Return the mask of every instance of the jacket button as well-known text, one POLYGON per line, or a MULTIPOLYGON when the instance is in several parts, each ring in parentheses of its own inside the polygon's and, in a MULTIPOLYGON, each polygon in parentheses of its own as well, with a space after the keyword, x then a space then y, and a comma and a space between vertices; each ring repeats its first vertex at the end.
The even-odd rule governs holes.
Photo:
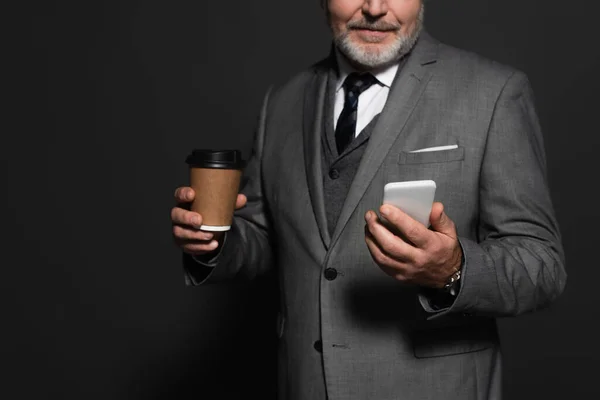
POLYGON ((334 168, 329 171, 329 177, 334 180, 339 178, 340 175, 339 170, 338 170, 334 168))
POLYGON ((322 345, 322 341, 320 340, 316 340, 313 345, 315 350, 319 352, 320 353, 322 353, 323 348, 322 345))
POLYGON ((324 275, 327 280, 331 281, 335 279, 337 279, 336 278, 338 274, 336 269, 332 268, 326 268, 324 272, 324 275))

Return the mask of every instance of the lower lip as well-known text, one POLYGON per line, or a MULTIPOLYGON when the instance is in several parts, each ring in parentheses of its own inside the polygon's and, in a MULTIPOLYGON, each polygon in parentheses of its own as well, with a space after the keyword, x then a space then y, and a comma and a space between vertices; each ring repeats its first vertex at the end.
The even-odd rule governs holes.
POLYGON ((355 31, 359 34, 357 35, 370 39, 383 39, 387 37, 390 33, 390 31, 378 31, 363 29, 358 29, 355 31))

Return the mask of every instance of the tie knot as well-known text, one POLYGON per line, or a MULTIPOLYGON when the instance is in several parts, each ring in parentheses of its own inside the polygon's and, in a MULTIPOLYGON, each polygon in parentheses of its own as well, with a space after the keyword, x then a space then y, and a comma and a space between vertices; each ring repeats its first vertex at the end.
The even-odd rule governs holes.
POLYGON ((346 78, 343 85, 347 95, 350 94, 357 96, 374 84, 379 81, 370 73, 359 73, 353 72, 346 78))

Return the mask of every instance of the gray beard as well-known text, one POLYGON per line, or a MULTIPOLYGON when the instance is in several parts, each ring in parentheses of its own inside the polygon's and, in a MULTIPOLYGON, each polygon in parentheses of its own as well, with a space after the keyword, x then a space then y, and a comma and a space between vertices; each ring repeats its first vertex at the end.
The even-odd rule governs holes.
POLYGON ((343 55, 351 62, 362 69, 373 69, 387 66, 396 62, 412 50, 418 39, 423 27, 424 13, 424 6, 421 6, 415 27, 411 33, 407 35, 401 35, 391 44, 385 49, 381 51, 366 51, 351 41, 348 31, 334 38, 334 43, 343 55))

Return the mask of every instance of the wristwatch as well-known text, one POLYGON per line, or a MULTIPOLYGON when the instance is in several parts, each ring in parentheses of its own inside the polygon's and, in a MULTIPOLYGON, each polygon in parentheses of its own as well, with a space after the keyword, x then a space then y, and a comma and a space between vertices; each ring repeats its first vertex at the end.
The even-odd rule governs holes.
POLYGON ((448 293, 453 296, 456 296, 460 285, 461 271, 460 269, 457 269, 449 278, 445 285, 443 289, 448 293))

